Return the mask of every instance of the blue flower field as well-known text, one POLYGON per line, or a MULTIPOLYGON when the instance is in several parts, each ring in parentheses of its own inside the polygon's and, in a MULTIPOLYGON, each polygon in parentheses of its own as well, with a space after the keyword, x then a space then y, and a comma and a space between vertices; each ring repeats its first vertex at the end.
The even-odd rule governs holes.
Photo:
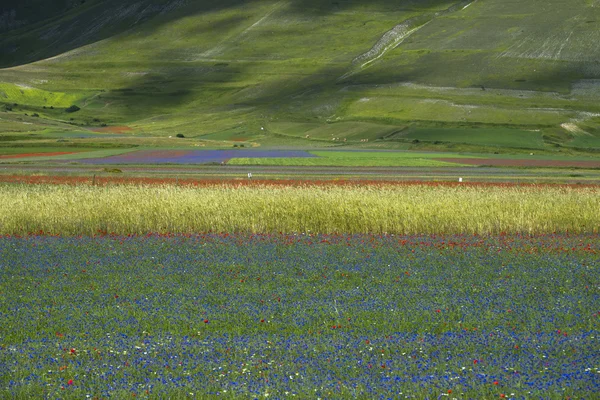
POLYGON ((458 236, 290 235, 208 234, 187 236, 175 235, 68 237, 36 236, 0 238, 0 398, 59 398, 63 399, 106 398, 268 398, 563 399, 595 399, 600 391, 600 256, 599 235, 498 236, 458 236))

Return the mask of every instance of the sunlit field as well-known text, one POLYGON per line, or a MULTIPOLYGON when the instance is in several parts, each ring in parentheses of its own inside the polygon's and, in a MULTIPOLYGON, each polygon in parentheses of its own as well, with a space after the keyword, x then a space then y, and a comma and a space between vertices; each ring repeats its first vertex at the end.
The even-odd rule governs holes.
POLYGON ((121 234, 222 232, 271 233, 275 232, 298 233, 452 234, 457 233, 481 234, 520 233, 536 234, 562 232, 597 233, 600 227, 600 187, 554 186, 442 185, 433 184, 325 186, 310 185, 298 186, 240 185, 228 184, 203 187, 167 185, 157 186, 113 185, 109 186, 19 185, 2 185, 0 192, 0 234, 23 234, 40 232, 73 235, 103 232, 121 234))

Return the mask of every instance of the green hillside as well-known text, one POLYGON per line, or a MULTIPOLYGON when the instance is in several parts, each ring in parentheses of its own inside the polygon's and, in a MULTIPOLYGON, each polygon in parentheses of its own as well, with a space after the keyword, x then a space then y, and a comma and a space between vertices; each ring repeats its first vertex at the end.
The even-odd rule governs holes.
POLYGON ((186 146, 205 140, 224 142, 247 141, 260 145, 319 146, 350 146, 510 152, 535 150, 567 153, 600 151, 600 0, 412 0, 338 0, 334 1, 266 0, 88 0, 84 2, 55 1, 39 7, 31 0, 28 6, 12 13, 19 22, 0 33, 0 134, 12 135, 51 132, 101 128, 140 138, 184 134, 186 146), (70 105, 77 105, 81 111, 65 112, 70 105))

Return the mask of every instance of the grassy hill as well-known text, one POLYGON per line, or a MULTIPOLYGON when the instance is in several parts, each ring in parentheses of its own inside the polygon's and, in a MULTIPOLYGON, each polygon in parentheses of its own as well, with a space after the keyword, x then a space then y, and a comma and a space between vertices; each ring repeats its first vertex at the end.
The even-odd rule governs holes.
POLYGON ((248 141, 263 145, 308 146, 349 145, 375 147, 510 152, 535 150, 565 153, 600 150, 600 0, 455 0, 371 1, 229 0, 88 0, 77 5, 60 0, 42 21, 39 9, 29 8, 20 27, 0 33, 0 104, 0 132, 10 136, 35 133, 40 140, 49 133, 78 131, 101 128, 141 138, 182 134, 196 142, 207 140, 220 142, 248 141), (77 105, 81 111, 65 112, 70 105, 77 105))

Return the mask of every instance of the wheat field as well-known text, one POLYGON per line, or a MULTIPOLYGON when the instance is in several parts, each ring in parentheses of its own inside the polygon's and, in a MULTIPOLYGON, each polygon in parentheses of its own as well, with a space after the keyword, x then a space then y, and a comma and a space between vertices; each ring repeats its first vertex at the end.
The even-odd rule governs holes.
POLYGON ((201 188, 185 186, 120 186, 0 185, 0 233, 10 235, 43 232, 48 234, 85 235, 101 232, 121 234, 222 232, 350 233, 409 234, 465 233, 470 234, 526 233, 533 234, 560 232, 598 233, 600 229, 600 188, 589 187, 585 188, 541 186, 521 187, 467 186, 399 185, 398 186, 341 186, 261 187, 214 186, 201 188))

